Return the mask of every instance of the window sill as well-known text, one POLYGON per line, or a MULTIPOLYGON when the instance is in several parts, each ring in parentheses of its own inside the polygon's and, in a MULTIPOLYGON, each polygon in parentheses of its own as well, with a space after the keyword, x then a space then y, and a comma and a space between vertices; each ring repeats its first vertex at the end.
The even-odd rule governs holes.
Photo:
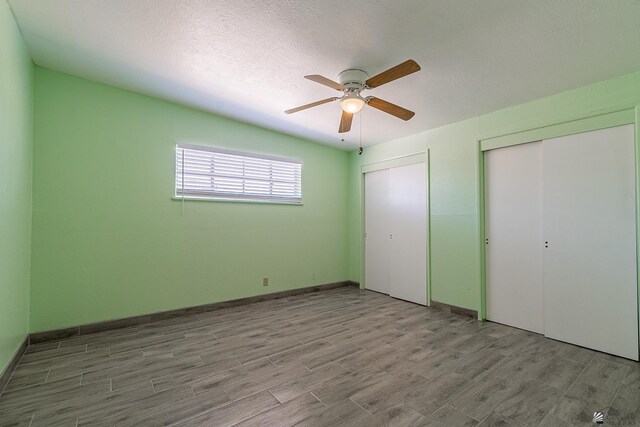
POLYGON ((224 198, 216 198, 190 197, 189 196, 185 197, 172 196, 171 199, 175 201, 202 202, 212 202, 217 203, 221 202, 238 203, 262 204, 277 205, 282 205, 303 206, 303 202, 298 202, 278 201, 268 200, 246 199, 224 198))

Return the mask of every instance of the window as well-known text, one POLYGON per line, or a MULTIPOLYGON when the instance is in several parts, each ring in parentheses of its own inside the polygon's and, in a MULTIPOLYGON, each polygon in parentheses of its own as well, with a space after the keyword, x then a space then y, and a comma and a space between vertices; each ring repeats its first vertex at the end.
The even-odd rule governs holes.
POLYGON ((251 153, 245 153, 216 148, 182 144, 177 144, 176 149, 176 162, 175 193, 176 197, 187 198, 268 201, 292 203, 301 203, 301 171, 302 163, 298 161, 251 153))

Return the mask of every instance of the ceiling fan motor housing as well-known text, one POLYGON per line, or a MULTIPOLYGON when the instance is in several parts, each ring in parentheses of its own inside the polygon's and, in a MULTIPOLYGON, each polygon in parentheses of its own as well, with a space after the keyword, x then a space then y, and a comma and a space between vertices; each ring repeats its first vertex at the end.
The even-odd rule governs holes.
POLYGON ((357 69, 349 69, 342 72, 338 75, 338 81, 352 91, 357 90, 362 90, 365 86, 365 82, 369 77, 367 73, 361 70, 357 69))

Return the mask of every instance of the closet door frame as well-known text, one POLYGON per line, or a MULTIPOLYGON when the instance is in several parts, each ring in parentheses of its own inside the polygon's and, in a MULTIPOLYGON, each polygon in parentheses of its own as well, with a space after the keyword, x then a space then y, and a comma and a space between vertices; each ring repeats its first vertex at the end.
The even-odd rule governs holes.
MULTIPOLYGON (((636 205, 636 263, 639 279, 640 277, 640 226, 640 104, 629 108, 610 109, 599 114, 586 115, 572 120, 500 135, 493 135, 482 138, 477 138, 477 193, 478 206, 477 215, 478 238, 477 242, 479 254, 479 267, 481 283, 480 301, 478 303, 480 319, 486 320, 486 261, 486 248, 485 211, 484 152, 489 150, 575 134, 609 128, 624 125, 633 124, 635 131, 635 165, 636 205)), ((640 280, 637 279, 638 310, 640 323, 640 280)))
POLYGON ((371 172, 398 167, 421 163, 425 163, 426 181, 426 199, 427 203, 426 210, 426 216, 427 220, 426 229, 426 261, 427 275, 426 274, 427 297, 426 306, 431 306, 431 274, 430 251, 430 193, 429 162, 429 150, 425 151, 392 158, 385 160, 361 165, 359 177, 361 198, 360 201, 360 222, 361 226, 360 235, 360 276, 361 278, 360 289, 366 289, 365 260, 365 181, 364 174, 371 172))

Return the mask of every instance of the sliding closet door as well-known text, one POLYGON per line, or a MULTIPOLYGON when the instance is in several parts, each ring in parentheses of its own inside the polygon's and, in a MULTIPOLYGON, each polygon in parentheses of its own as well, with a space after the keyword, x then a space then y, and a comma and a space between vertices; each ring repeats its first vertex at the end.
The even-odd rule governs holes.
POLYGON ((486 252, 487 258, 486 285, 487 319, 539 333, 543 332, 542 239, 542 142, 536 142, 488 151, 485 155, 485 184, 486 252))
POLYGON ((427 269, 426 265, 427 251, 426 229, 427 221, 427 180, 425 162, 406 166, 389 169, 390 195, 389 205, 391 226, 390 287, 390 295, 394 297, 424 305, 427 305, 427 269))
POLYGON ((389 271, 390 261, 390 231, 389 208, 389 170, 374 171, 364 175, 365 187, 365 288, 388 294, 390 290, 390 275, 389 271))
POLYGON ((637 360, 638 354, 637 280, 636 257, 634 129, 632 125, 612 128, 543 141, 543 159, 544 195, 543 214, 545 246, 544 251, 544 310, 545 334, 552 338, 637 360))

